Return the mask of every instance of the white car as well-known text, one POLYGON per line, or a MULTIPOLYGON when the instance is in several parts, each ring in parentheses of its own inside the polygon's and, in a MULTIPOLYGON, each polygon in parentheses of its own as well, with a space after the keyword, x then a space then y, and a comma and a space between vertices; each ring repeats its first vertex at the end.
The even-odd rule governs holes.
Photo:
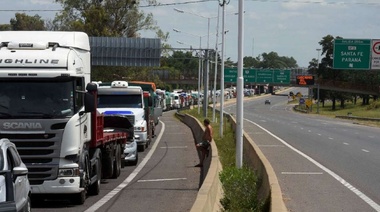
POLYGON ((31 211, 31 201, 30 197, 31 193, 31 189, 27 174, 28 174, 28 169, 22 161, 16 148, 15 144, 4 138, 0 140, 0 207, 0 211, 31 211))
POLYGON ((124 160, 125 164, 137 165, 138 161, 138 151, 136 139, 131 139, 133 140, 128 140, 124 150, 124 160))

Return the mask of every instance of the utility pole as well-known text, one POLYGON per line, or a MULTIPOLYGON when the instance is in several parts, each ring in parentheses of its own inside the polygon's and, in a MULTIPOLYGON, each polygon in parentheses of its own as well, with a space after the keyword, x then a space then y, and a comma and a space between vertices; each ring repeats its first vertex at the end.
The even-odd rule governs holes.
POLYGON ((220 125, 219 129, 220 137, 223 138, 223 131, 224 119, 223 121, 224 115, 224 72, 225 44, 225 15, 226 6, 225 8, 226 2, 226 0, 223 0, 220 4, 221 7, 223 7, 222 12, 222 38, 221 57, 221 75, 220 88, 221 92, 220 103, 220 125))

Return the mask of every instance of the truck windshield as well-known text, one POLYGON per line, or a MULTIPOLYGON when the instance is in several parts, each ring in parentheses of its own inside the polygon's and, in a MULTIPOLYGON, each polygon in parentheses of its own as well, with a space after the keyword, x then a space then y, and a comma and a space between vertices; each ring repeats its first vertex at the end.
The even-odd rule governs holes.
POLYGON ((141 108, 143 107, 141 95, 99 95, 98 98, 98 108, 141 108))
POLYGON ((74 111, 73 104, 73 81, 60 82, 30 81, 17 82, 12 81, 8 82, 0 82, 0 118, 62 118, 72 116, 74 111))

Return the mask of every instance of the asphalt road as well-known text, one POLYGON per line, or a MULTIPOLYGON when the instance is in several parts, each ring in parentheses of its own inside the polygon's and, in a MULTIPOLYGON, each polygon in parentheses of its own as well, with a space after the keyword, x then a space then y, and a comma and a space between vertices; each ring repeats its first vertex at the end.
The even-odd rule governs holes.
POLYGON ((122 169, 121 176, 117 179, 104 180, 101 185, 101 190, 99 195, 95 196, 89 196, 83 205, 72 205, 63 199, 55 200, 32 202, 32 211, 36 212, 49 211, 75 212, 84 211, 105 211, 109 212, 130 211, 142 212, 149 211, 171 211, 176 212, 189 211, 194 203, 200 186, 201 174, 201 169, 193 166, 199 162, 199 160, 191 130, 184 124, 174 117, 174 111, 165 112, 156 128, 158 133, 150 147, 143 152, 139 152, 139 162, 137 166, 127 166, 122 169))
MULTIPOLYGON (((286 205, 289 211, 306 211, 310 212, 331 211, 380 211, 380 154, 380 143, 378 136, 380 132, 379 128, 357 125, 349 121, 293 112, 286 96, 268 95, 244 102, 244 121, 243 126, 245 131, 258 145, 268 159, 275 171, 279 181, 286 205), (264 105, 265 98, 272 100, 270 105, 264 105)), ((232 105, 225 108, 228 113, 236 114, 236 108, 232 105)), ((294 93, 301 91, 304 95, 308 91, 299 87, 294 93)))

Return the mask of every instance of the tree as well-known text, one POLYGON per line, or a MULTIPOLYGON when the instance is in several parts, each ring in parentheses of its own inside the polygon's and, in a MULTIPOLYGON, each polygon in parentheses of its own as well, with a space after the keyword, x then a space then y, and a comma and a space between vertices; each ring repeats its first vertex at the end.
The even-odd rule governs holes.
POLYGON ((254 58, 250 56, 245 56, 243 59, 244 68, 245 67, 252 67, 259 68, 260 60, 260 58, 254 58))
POLYGON ((13 17, 10 21, 10 30, 18 31, 23 30, 32 30, 36 31, 38 30, 43 31, 41 30, 46 30, 45 26, 45 22, 41 18, 39 15, 30 16, 25 14, 26 13, 16 13, 14 19, 13 17))
POLYGON ((12 29, 11 25, 9 24, 0 24, 0 31, 8 31, 12 29))
MULTIPOLYGON (((111 36, 134 37, 139 37, 138 31, 143 30, 157 30, 158 28, 153 18, 152 13, 146 14, 142 11, 138 10, 139 1, 131 0, 55 0, 62 5, 63 11, 58 14, 53 21, 54 28, 57 30, 62 30, 66 31, 73 30, 85 31, 90 36, 111 36)), ((148 0, 147 4, 155 4, 154 0, 148 0)))

